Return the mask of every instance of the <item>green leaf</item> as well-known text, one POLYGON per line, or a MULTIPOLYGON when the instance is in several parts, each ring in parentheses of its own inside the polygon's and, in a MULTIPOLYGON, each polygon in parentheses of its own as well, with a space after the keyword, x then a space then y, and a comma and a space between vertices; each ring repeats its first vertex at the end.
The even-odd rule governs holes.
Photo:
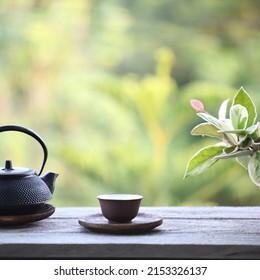
POLYGON ((230 146, 232 147, 227 147, 224 149, 223 150, 223 154, 229 154, 235 152, 239 149, 237 146, 230 146))
POLYGON ((228 154, 222 154, 215 157, 217 159, 226 159, 233 158, 242 157, 250 155, 254 154, 253 153, 253 151, 249 150, 241 150, 228 154))
POLYGON ((227 110, 228 104, 230 100, 231 99, 227 99, 223 101, 219 109, 218 114, 218 118, 221 120, 223 120, 227 118, 227 110))
POLYGON ((245 129, 247 126, 248 118, 248 114, 247 110, 244 106, 237 104, 238 105, 231 106, 230 111, 230 116, 231 122, 235 130, 236 129, 245 129))
POLYGON ((193 128, 192 132, 191 130, 191 135, 196 136, 200 135, 203 136, 215 137, 221 139, 222 134, 219 131, 218 133, 218 128, 217 128, 211 124, 207 123, 202 123, 193 128))
POLYGON ((243 167, 247 170, 248 168, 248 164, 251 158, 251 156, 243 156, 245 157, 240 157, 236 158, 236 161, 243 167))
POLYGON ((251 126, 255 123, 257 115, 255 104, 253 102, 251 98, 245 90, 241 87, 240 89, 235 96, 233 100, 232 106, 236 105, 237 104, 244 106, 247 110, 248 114, 248 118, 247 127, 251 126))
POLYGON ((224 122, 218 119, 207 113, 204 113, 200 112, 196 114, 201 117, 203 119, 221 130, 228 129, 230 129, 230 127, 227 127, 224 122))
POLYGON ((219 160, 215 158, 218 155, 222 154, 223 150, 226 146, 220 145, 222 146, 218 146, 214 145, 216 146, 209 146, 204 148, 200 150, 189 160, 185 173, 184 178, 188 177, 189 176, 194 176, 199 174, 203 172, 209 168, 219 160))
POLYGON ((245 129, 228 130, 217 130, 221 133, 231 133, 239 135, 249 135, 254 134, 258 127, 257 123, 256 125, 253 125, 245 129))
POLYGON ((245 136, 241 136, 239 139, 239 140, 238 144, 240 148, 245 149, 249 149, 253 142, 252 138, 250 136, 246 135, 245 136))
POLYGON ((260 153, 258 150, 251 158, 249 161, 248 166, 248 172, 250 177, 254 184, 256 184, 259 188, 260 186, 260 153))
POLYGON ((252 134, 256 132, 254 131, 256 131, 258 127, 258 123, 256 124, 251 126, 246 129, 247 134, 251 135, 252 134))
POLYGON ((252 140, 253 138, 256 142, 259 138, 260 134, 260 123, 258 122, 257 121, 256 128, 251 134, 252 140))
POLYGON ((245 129, 242 129, 238 130, 219 130, 220 133, 230 134, 245 135, 246 135, 246 130, 245 129))
MULTIPOLYGON (((201 113, 197 113, 197 115, 217 128, 221 131, 225 131, 226 130, 228 131, 233 129, 233 126, 232 128, 227 124, 225 122, 218 119, 207 113, 203 113, 199 112, 201 113)), ((236 145, 237 143, 235 136, 231 134, 227 134, 226 136, 229 141, 232 145, 236 145)))

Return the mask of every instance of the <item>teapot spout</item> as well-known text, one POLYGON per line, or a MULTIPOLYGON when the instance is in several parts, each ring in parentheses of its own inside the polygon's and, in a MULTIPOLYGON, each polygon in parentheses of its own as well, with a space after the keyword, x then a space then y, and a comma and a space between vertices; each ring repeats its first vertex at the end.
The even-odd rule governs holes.
POLYGON ((46 184, 48 187, 51 193, 53 194, 54 190, 55 183, 56 179, 58 176, 58 174, 51 172, 46 173, 44 176, 39 177, 46 183, 46 184))

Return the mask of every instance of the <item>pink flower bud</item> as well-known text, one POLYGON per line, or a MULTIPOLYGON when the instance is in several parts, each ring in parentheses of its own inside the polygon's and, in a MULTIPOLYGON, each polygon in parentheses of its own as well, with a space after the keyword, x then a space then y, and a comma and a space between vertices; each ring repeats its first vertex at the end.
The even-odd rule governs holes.
POLYGON ((193 100, 190 100, 190 103, 193 109, 194 109, 198 112, 205 112, 203 103, 200 101, 195 99, 191 99, 193 100))

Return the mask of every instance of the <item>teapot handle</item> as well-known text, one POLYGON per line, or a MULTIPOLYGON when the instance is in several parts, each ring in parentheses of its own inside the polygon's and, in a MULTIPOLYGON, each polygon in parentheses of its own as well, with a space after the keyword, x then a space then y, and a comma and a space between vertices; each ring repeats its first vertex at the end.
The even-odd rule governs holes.
POLYGON ((46 146, 44 142, 38 134, 31 130, 27 128, 21 126, 13 125, 7 125, 3 126, 0 126, 0 132, 11 131, 15 131, 22 132, 32 137, 36 140, 38 141, 38 142, 41 146, 43 150, 44 154, 44 156, 41 168, 39 173, 38 174, 39 176, 42 172, 44 167, 47 160, 48 155, 48 151, 46 146))

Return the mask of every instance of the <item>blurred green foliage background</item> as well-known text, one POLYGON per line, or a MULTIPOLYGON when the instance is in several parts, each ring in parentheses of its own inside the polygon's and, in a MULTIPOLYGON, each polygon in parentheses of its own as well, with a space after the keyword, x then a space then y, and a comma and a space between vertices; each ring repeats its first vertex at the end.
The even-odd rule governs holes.
MULTIPOLYGON (((0 125, 13 123, 29 127, 42 136, 49 148, 49 157, 45 171, 59 172, 53 203, 57 206, 97 206, 96 195, 103 193, 139 193, 145 196, 142 205, 260 205, 260 191, 250 181, 245 170, 233 161, 222 161, 202 175, 184 180, 183 176, 188 159, 201 147, 212 140, 193 137, 189 134, 192 127, 201 121, 190 107, 189 100, 195 98, 203 101, 207 110, 216 114, 222 100, 232 97, 242 85, 247 90, 259 109, 260 75, 260 0, 164 0, 158 1, 104 0, 0 0, 0 125)), ((11 158, 15 166, 32 166, 38 170, 41 164, 42 154, 41 148, 33 139, 17 132, 1 133, 0 154, 3 166, 5 159, 11 158)))

